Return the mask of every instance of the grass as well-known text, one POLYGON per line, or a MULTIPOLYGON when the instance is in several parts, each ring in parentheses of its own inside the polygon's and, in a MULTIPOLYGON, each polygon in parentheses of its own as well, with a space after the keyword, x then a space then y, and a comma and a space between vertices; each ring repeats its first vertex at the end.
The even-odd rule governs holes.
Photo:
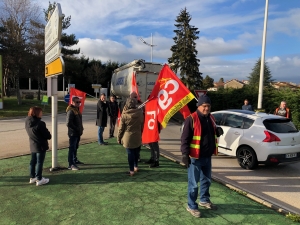
MULTIPOLYGON (((287 225, 296 223, 275 211, 249 199, 216 182, 212 182, 210 191, 212 200, 218 207, 218 211, 212 211, 201 208, 201 218, 195 218, 186 211, 187 193, 187 172, 182 166, 165 158, 160 157, 160 168, 151 169, 144 163, 139 164, 140 171, 132 177, 123 174, 128 170, 127 155, 125 150, 122 146, 117 144, 115 139, 109 139, 109 146, 100 146, 96 143, 81 145, 78 151, 79 160, 84 162, 79 171, 66 170, 68 149, 58 150, 58 163, 61 169, 50 173, 51 161, 51 152, 47 152, 45 162, 43 176, 50 178, 49 184, 38 187, 29 183, 28 168, 30 156, 24 156, 0 160, 0 199, 1 205, 0 210, 1 224, 90 224, 111 225, 118 224, 127 225, 178 224, 183 225, 188 224, 217 225, 226 224, 283 224, 287 225)), ((146 148, 142 148, 141 159, 149 159, 151 153, 146 148)))
MULTIPOLYGON (((30 107, 35 106, 39 106, 43 108, 43 113, 44 115, 49 114, 51 114, 51 99, 50 97, 48 105, 42 105, 41 103, 41 99, 40 101, 35 99, 22 99, 22 104, 18 106, 18 102, 16 97, 4 97, 3 102, 3 109, 0 110, 0 119, 24 116, 26 117, 30 107)), ((67 105, 66 103, 62 101, 58 101, 58 112, 65 112, 67 105)))

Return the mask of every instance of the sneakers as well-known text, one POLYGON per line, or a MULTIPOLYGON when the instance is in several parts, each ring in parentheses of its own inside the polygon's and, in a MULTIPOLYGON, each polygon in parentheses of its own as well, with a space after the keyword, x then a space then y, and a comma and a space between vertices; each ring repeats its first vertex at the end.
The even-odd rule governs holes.
POLYGON ((125 173, 126 175, 130 176, 134 176, 134 172, 130 171, 129 171, 125 173))
POLYGON ((67 168, 70 170, 79 170, 79 169, 76 165, 72 165, 67 168))
POLYGON ((188 212, 189 212, 195 217, 200 218, 201 216, 201 214, 199 210, 197 209, 190 209, 188 205, 187 208, 186 208, 188 212))
POLYGON ((199 202, 199 206, 205 207, 205 208, 213 210, 217 210, 217 206, 215 205, 211 202, 199 202))
POLYGON ((139 168, 138 167, 134 167, 134 172, 138 172, 139 170, 139 168))
POLYGON ((154 161, 151 157, 149 160, 144 162, 146 164, 150 164, 154 163, 154 161))
POLYGON ((30 183, 31 184, 36 183, 37 179, 38 178, 30 178, 29 184, 30 183))
POLYGON ((78 160, 74 162, 76 163, 74 164, 84 164, 84 163, 78 160))
POLYGON ((159 167, 159 162, 157 161, 149 165, 149 168, 155 168, 159 167))
POLYGON ((106 142, 102 142, 104 143, 99 143, 99 145, 108 145, 108 143, 106 142))
POLYGON ((42 177, 42 179, 41 180, 37 180, 36 182, 36 186, 40 186, 48 183, 49 181, 49 179, 47 178, 42 177))

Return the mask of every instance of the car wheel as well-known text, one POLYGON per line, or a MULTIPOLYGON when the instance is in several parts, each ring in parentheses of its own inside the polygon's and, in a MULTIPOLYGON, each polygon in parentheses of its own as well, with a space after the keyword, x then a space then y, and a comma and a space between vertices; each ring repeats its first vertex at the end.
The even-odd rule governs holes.
POLYGON ((243 146, 245 147, 240 147, 237 152, 237 159, 239 164, 242 168, 251 170, 256 168, 258 164, 256 155, 253 149, 249 148, 251 147, 243 146))

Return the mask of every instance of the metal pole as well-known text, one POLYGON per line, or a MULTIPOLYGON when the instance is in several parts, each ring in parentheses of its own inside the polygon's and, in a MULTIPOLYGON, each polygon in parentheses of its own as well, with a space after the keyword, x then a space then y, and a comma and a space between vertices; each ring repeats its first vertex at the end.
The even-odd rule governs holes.
POLYGON ((57 127, 58 123, 57 118, 57 76, 51 78, 52 82, 52 88, 53 92, 51 97, 52 111, 52 169, 53 169, 57 168, 57 127))
POLYGON ((258 104, 257 108, 260 109, 262 109, 262 101, 263 95, 264 77, 264 70, 265 56, 265 52, 266 34, 267 27, 268 9, 268 0, 266 0, 265 12, 264 21, 264 29, 263 33, 262 48, 261 61, 260 74, 259 89, 258 100, 258 104))
POLYGON ((151 46, 150 44, 151 48, 151 63, 152 63, 153 49, 153 37, 151 32, 151 46))
POLYGON ((31 90, 31 78, 29 78, 29 90, 31 90))

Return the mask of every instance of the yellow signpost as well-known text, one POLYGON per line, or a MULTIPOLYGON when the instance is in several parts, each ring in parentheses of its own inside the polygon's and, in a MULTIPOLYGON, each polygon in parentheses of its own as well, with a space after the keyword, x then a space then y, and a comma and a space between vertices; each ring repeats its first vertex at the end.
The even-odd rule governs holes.
POLYGON ((52 62, 46 65, 45 66, 45 77, 48 77, 56 75, 64 74, 64 70, 65 68, 63 59, 61 56, 52 62))

